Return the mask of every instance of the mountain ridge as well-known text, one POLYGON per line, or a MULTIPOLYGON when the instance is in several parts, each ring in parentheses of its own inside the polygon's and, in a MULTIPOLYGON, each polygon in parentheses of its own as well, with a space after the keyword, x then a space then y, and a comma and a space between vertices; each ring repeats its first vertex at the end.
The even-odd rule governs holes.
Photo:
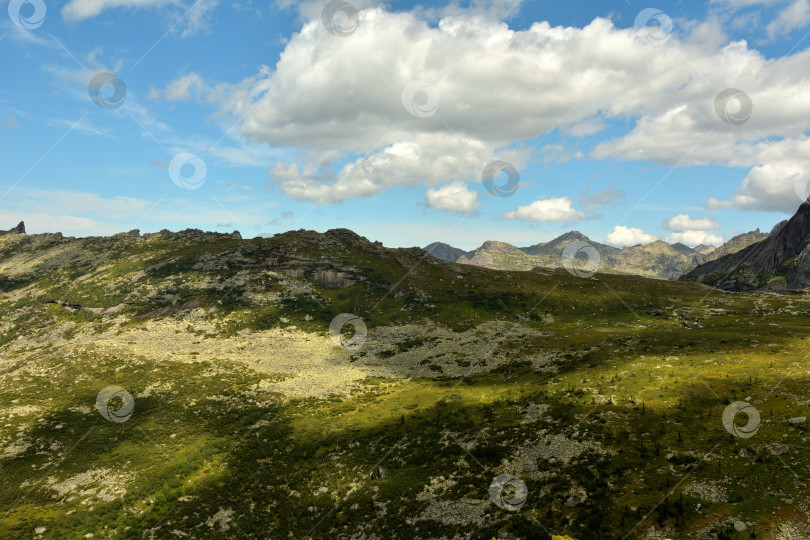
POLYGON ((802 203, 794 215, 788 221, 779 223, 764 238, 735 252, 725 254, 718 258, 701 264, 682 277, 683 280, 697 281, 724 289, 736 291, 766 288, 781 290, 795 290, 807 288, 810 284, 810 199, 802 203))
MULTIPOLYGON (((698 266, 737 252, 776 233, 781 233, 787 226, 787 220, 776 225, 770 233, 762 233, 759 229, 738 235, 719 247, 701 245, 693 248, 679 242, 670 244, 662 240, 619 248, 594 241, 579 231, 569 231, 549 241, 523 247, 519 247, 503 241, 487 240, 478 248, 468 251, 440 242, 435 242, 423 248, 413 247, 444 261, 498 270, 531 270, 538 267, 549 268, 565 268, 562 251, 573 242, 584 242, 595 248, 599 258, 598 272, 664 279, 677 279, 691 272, 698 266)), ((108 236, 87 236, 79 239, 86 240, 128 237, 147 239, 154 238, 175 239, 188 241, 236 239, 244 239, 239 231, 225 233, 188 228, 180 231, 162 230, 150 233, 142 233, 137 229, 108 236)), ((325 235, 337 237, 376 252, 384 248, 380 241, 371 241, 349 229, 336 228, 325 231, 325 235)), ((51 233, 27 234, 22 220, 17 226, 5 231, 0 231, 0 236, 19 236, 19 242, 29 242, 36 238, 47 239, 71 239, 75 237, 64 237, 61 232, 51 233)), ((286 231, 273 236, 290 234, 295 231, 286 231)), ((575 259, 583 259, 583 253, 577 253, 575 259)))
POLYGON ((536 267, 564 268, 563 250, 574 241, 586 242, 595 248, 600 258, 598 271, 626 275, 636 275, 661 279, 676 279, 694 269, 697 265, 740 250, 755 242, 768 237, 769 233, 762 233, 758 230, 734 236, 720 247, 703 245, 693 248, 679 242, 671 244, 661 240, 619 248, 594 241, 579 231, 569 231, 547 242, 521 247, 503 241, 487 240, 474 250, 466 251, 447 244, 435 242, 422 249, 443 260, 501 270, 529 270, 536 267))

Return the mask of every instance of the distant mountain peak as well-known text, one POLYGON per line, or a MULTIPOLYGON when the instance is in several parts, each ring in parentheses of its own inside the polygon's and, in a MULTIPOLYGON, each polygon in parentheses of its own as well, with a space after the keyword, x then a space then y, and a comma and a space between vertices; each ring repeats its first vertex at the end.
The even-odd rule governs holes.
POLYGON ((717 249, 717 247, 713 245, 699 244, 699 245, 694 247, 693 249, 699 253, 705 255, 712 252, 717 249))
POLYGON ((578 231, 574 230, 575 231, 570 231, 558 237, 550 242, 559 242, 565 240, 575 240, 590 241, 590 238, 578 231))
POLYGON ((491 240, 487 240, 482 244, 481 249, 497 249, 510 248, 517 249, 513 245, 506 242, 491 240))
POLYGON ((346 240, 350 242, 358 242, 363 241, 368 242, 368 239, 347 228, 337 228, 333 229, 326 230, 326 235, 334 236, 346 240))
POLYGON ((467 252, 459 248, 454 247, 448 244, 440 242, 434 242, 423 248, 423 250, 436 258, 451 262, 457 262, 460 257, 471 255, 473 252, 467 252))

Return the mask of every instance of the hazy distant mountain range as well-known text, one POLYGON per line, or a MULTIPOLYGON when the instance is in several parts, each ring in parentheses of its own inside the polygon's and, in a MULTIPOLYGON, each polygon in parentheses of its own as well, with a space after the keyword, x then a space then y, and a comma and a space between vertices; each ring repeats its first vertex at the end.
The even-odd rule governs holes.
POLYGON ((437 241, 423 248, 435 257, 448 261, 502 270, 527 270, 537 267, 563 268, 563 250, 571 243, 577 241, 586 242, 596 248, 599 257, 598 272, 626 274, 665 279, 675 279, 691 271, 699 265, 739 251, 769 237, 771 233, 763 233, 757 230, 734 237, 720 247, 701 245, 692 248, 681 243, 670 244, 660 240, 642 245, 618 248, 593 241, 578 231, 568 232, 548 242, 526 247, 517 247, 506 242, 486 241, 476 250, 466 251, 437 241))

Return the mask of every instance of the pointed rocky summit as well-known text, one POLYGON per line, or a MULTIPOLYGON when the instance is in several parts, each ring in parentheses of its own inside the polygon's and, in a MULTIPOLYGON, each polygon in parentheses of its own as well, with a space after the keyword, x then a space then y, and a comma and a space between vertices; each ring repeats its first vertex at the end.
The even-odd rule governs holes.
POLYGON ((0 235, 11 234, 25 234, 25 226, 23 221, 20 221, 17 226, 6 231, 0 231, 0 235))

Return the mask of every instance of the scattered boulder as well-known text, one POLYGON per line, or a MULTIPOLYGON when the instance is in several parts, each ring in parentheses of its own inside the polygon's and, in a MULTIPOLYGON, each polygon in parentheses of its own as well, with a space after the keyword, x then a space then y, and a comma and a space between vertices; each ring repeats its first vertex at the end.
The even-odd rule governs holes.
POLYGON ((789 445, 783 445, 775 444, 769 446, 769 450, 772 456, 779 456, 787 453, 789 449, 789 445))
POLYGON ((565 501, 564 506, 569 507, 575 507, 583 503, 587 498, 587 493, 584 489, 580 487, 573 490, 569 498, 565 501))
POLYGON ((793 425, 799 424, 803 424, 807 421, 805 416, 802 416, 798 417, 791 418, 787 421, 791 424, 795 424, 793 425))
POLYGON ((60 300, 49 299, 43 302, 45 303, 52 304, 56 304, 60 306, 66 308, 77 309, 81 309, 83 308, 82 304, 60 300))

